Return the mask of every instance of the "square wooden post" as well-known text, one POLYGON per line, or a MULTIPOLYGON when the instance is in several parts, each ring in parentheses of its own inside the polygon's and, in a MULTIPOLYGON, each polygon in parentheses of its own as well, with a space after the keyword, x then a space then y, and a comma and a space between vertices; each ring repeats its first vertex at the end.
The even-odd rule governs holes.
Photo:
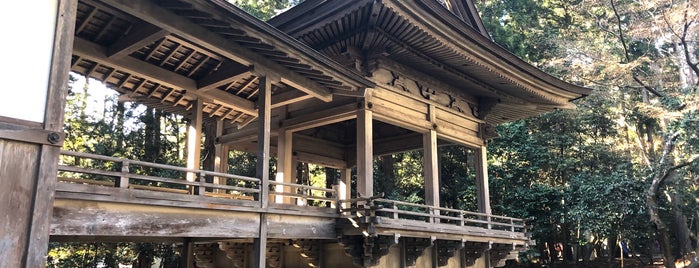
MULTIPOLYGON (((260 75, 259 80, 258 113, 257 162, 256 177, 260 179, 260 190, 259 197, 260 207, 264 209, 268 207, 269 197, 269 173, 271 118, 271 80, 265 75, 260 75)), ((259 233, 258 238, 254 238, 254 263, 253 267, 262 268, 266 267, 267 226, 266 214, 260 212, 259 233)))
MULTIPOLYGON (((345 168, 340 170, 340 178, 338 179, 337 192, 339 200, 346 200, 351 198, 351 169, 345 168)), ((339 205, 343 208, 347 208, 350 204, 342 203, 339 205)))
POLYGON ((366 109, 361 109, 357 111, 357 194, 362 197, 369 197, 373 196, 373 141, 372 137, 373 133, 372 127, 373 111, 366 109))
MULTIPOLYGON (((486 146, 480 146, 476 151, 476 173, 477 195, 478 208, 480 213, 490 214, 491 212, 489 193, 489 189, 487 169, 487 157, 486 146)), ((486 267, 491 267, 490 260, 490 249, 485 250, 481 258, 486 267)), ((488 216, 480 220, 490 221, 490 217, 488 216)), ((488 224, 487 228, 490 229, 492 225, 488 224)))
MULTIPOLYGON (((203 108, 203 101, 200 99, 195 99, 192 104, 192 113, 190 116, 190 122, 187 131, 187 160, 186 167, 189 169, 193 169, 197 170, 200 169, 201 149, 201 144, 203 108)), ((186 177, 187 181, 195 181, 197 174, 190 172, 188 172, 186 177)))
MULTIPOLYGON (((220 143, 215 143, 214 148, 214 169, 213 171, 221 173, 228 173, 228 146, 224 145, 220 143)), ((224 124, 224 119, 220 119, 216 121, 216 126, 215 135, 217 138, 222 136, 223 132, 224 124)), ((228 179, 216 176, 212 179, 214 184, 226 185, 228 179)), ((225 189, 216 189, 215 192, 220 193, 226 193, 225 189)))
POLYGON ((424 151, 423 158, 424 183, 425 191, 425 205, 439 206, 440 202, 439 191, 439 175, 437 141, 437 134, 435 130, 429 130, 427 133, 423 134, 423 147, 424 151))
MULTIPOLYGON (((285 129, 279 129, 278 134, 278 140, 277 147, 278 151, 277 156, 277 172, 275 178, 275 182, 292 183, 292 163, 293 149, 292 145, 293 141, 293 133, 285 129)), ((275 203, 280 203, 291 204, 291 198, 280 195, 275 195, 275 203)), ((275 192, 290 192, 291 190, 289 186, 275 185, 275 192)))
POLYGON ((487 171, 487 152, 486 146, 482 146, 476 150, 476 176, 477 192, 478 208, 480 213, 486 213, 490 215, 491 211, 489 193, 489 183, 487 171))

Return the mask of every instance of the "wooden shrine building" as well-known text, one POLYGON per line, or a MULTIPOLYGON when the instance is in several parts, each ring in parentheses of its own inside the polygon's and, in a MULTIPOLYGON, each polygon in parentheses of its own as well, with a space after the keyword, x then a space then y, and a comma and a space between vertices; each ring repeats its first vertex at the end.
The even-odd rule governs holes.
POLYGON ((4 229, 0 242, 0 267, 42 267, 48 241, 128 241, 171 242, 178 245, 188 267, 497 267, 527 247, 529 240, 524 220, 491 214, 486 159, 486 140, 496 137, 493 126, 560 108, 574 108, 570 101, 588 95, 589 89, 566 83, 539 71, 492 42, 470 0, 308 0, 264 23, 223 0, 55 0, 54 10, 56 20, 48 78, 48 91, 43 120, 19 119, 0 113, 0 181, 13 186, 1 189, 2 224, 24 230, 13 234, 4 229), (100 81, 120 93, 120 99, 189 117, 187 167, 180 167, 60 150, 65 89, 69 71, 100 81), (425 204, 415 204, 385 199, 373 190, 374 161, 377 157, 413 150, 423 150, 425 204), (440 207, 438 145, 463 145, 475 152, 478 211, 472 212, 440 207), (311 163, 338 170, 333 187, 318 187, 296 183, 296 163, 311 163), (228 174, 227 166, 230 149, 257 153, 257 177, 228 174), (214 161, 201 164, 202 134, 217 153, 214 161), (81 161, 109 163, 117 169, 98 169, 81 165, 81 161), (169 170, 180 177, 162 177, 142 172, 147 169, 169 170), (276 157, 276 176, 270 177, 270 157, 276 157), (216 126, 203 135, 204 124, 216 126))

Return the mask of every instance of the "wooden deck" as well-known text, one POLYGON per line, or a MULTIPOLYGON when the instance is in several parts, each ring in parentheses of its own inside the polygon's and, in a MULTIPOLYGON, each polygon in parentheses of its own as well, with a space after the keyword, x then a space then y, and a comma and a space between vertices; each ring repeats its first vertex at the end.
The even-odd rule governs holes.
POLYGON ((529 242, 525 222, 520 219, 403 202, 378 198, 337 199, 336 190, 297 184, 271 182, 269 200, 275 200, 275 196, 286 196, 286 203, 272 203, 266 208, 261 208, 259 192, 259 180, 254 178, 138 161, 76 152, 62 151, 62 159, 60 163, 51 230, 52 239, 58 241, 98 239, 152 241, 192 239, 206 241, 256 238, 259 234, 260 218, 267 222, 269 238, 274 239, 302 238, 307 239, 335 239, 339 236, 365 235, 428 238, 434 240, 464 241, 519 246, 524 246, 529 242), (224 178, 225 185, 204 182, 208 175, 224 178), (185 180, 188 172, 199 175, 194 181, 185 180), (179 174, 178 176, 163 177, 149 174, 179 174), (275 187, 276 183, 285 187, 275 187))

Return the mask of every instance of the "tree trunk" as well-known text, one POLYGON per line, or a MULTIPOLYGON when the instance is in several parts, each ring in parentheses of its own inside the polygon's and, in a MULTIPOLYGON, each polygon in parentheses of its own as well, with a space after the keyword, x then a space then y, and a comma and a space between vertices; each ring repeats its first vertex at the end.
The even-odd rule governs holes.
POLYGON ((125 107, 123 102, 117 102, 116 107, 116 115, 117 119, 116 124, 115 130, 116 128, 116 133, 117 139, 116 144, 117 148, 121 149, 126 148, 125 145, 124 139, 125 139, 124 131, 125 113, 125 107))
POLYGON ((152 108, 148 108, 145 113, 142 120, 145 124, 144 137, 144 153, 143 160, 150 162, 155 162, 159 159, 161 147, 160 132, 160 120, 163 112, 152 108))
POLYGON ((675 233, 678 243, 679 255, 683 257, 687 256, 691 251, 690 231, 687 222, 687 217, 683 213, 681 209, 681 197, 676 193, 671 194, 672 202, 672 209, 675 226, 676 233, 675 233))
POLYGON ((675 133, 667 138, 664 144, 663 152, 659 162, 659 164, 646 195, 646 202, 648 209, 650 220, 656 227, 657 235, 659 236, 661 248, 664 259, 664 264, 666 268, 674 268, 674 258, 671 247, 670 240, 669 231, 666 225, 662 220, 660 216, 658 200, 658 196, 660 189, 665 182, 672 177, 677 169, 687 166, 689 162, 678 165, 674 165, 674 160, 672 154, 675 144, 675 140, 679 137, 679 133, 675 133))

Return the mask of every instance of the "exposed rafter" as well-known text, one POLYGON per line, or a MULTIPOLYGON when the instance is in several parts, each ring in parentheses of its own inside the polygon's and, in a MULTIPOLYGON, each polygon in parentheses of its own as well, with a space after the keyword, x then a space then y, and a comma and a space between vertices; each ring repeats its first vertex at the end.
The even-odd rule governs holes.
POLYGON ((117 8, 165 30, 182 37, 205 48, 239 63, 243 65, 255 65, 256 69, 263 69, 275 73, 282 78, 296 85, 301 90, 315 97, 324 101, 332 101, 332 95, 331 91, 306 77, 291 71, 267 58, 221 36, 208 30, 203 27, 186 20, 175 14, 148 1, 115 0, 110 3, 117 8))
POLYGON ((240 79, 251 75, 251 68, 234 62, 230 62, 223 65, 218 70, 207 76, 202 78, 197 81, 197 85, 201 91, 205 92, 226 84, 240 79))
POLYGON ((142 24, 144 25, 138 25, 134 27, 132 32, 121 38, 115 43, 108 48, 108 57, 113 58, 126 56, 138 50, 145 46, 169 35, 169 32, 147 23, 142 24))
POLYGON ((130 57, 126 57, 118 59, 109 59, 107 55, 106 48, 94 43, 76 37, 74 45, 74 54, 80 56, 81 58, 93 61, 103 65, 118 68, 131 73, 135 73, 158 84, 173 88, 179 88, 187 90, 187 94, 192 94, 198 97, 211 100, 214 104, 222 104, 232 106, 239 110, 251 115, 256 115, 256 110, 252 101, 246 100, 225 92, 216 90, 204 93, 198 90, 196 81, 191 79, 145 62, 130 57))

